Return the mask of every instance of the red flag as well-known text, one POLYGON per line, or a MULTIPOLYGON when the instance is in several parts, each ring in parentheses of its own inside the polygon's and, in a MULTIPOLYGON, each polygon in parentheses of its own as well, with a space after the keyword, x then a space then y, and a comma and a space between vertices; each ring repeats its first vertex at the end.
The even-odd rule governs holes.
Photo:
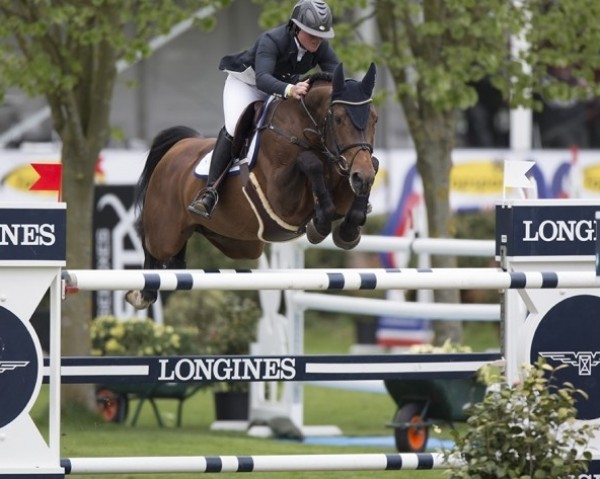
POLYGON ((58 191, 58 199, 61 200, 62 180, 62 163, 32 163, 31 165, 38 174, 40 176, 36 182, 32 184, 29 190, 32 191, 58 191))

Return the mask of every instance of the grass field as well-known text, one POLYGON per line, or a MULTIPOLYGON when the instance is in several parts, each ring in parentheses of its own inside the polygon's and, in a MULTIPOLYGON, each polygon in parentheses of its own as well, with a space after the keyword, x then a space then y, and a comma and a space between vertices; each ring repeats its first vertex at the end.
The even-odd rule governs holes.
MULTIPOLYGON (((214 419, 214 406, 211 391, 207 389, 199 392, 185 403, 182 428, 175 428, 175 401, 160 401, 159 405, 166 427, 158 428, 149 406, 145 406, 137 426, 109 424, 92 415, 72 410, 63 412, 62 424, 61 457, 161 456, 251 455, 332 453, 336 454, 396 452, 393 448, 314 446, 306 445, 297 441, 251 438, 242 433, 210 432, 210 425, 214 419)), ((320 387, 308 386, 304 388, 305 406, 305 425, 336 424, 347 436, 391 436, 393 431, 385 426, 395 412, 395 406, 391 398, 384 394, 344 391, 320 387)), ((306 321, 306 353, 346 353, 355 339, 352 321, 333 318, 306 321)), ((401 474, 404 479, 425 479, 443 477, 443 471, 370 472, 330 472, 254 473, 253 478, 289 477, 294 478, 350 478, 367 477, 375 479, 401 474)), ((499 346, 496 324, 472 323, 465 328, 465 343, 480 351, 499 346)), ((43 430, 47 421, 47 396, 44 390, 33 411, 34 418, 43 430)), ((198 474, 151 475, 151 477, 190 478, 198 474)), ((234 477, 240 474, 218 474, 219 477, 234 477)), ((131 475, 140 478, 149 476, 131 475)), ((447 430, 441 433, 447 435, 447 430)))

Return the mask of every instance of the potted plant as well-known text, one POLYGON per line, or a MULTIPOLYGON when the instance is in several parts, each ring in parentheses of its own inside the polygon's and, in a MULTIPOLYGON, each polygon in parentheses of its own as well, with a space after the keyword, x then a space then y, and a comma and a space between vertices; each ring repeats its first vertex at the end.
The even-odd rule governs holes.
MULTIPOLYGON (((150 319, 133 318, 121 319, 114 316, 102 316, 93 320, 90 327, 92 354, 99 356, 169 356, 192 354, 192 335, 189 330, 158 324, 150 319)), ((126 420, 128 412, 130 395, 140 399, 132 424, 134 425, 140 413, 142 404, 146 400, 153 402, 155 398, 177 399, 179 403, 177 423, 181 424, 182 405, 185 400, 198 390, 200 386, 181 383, 155 384, 142 384, 116 383, 97 385, 96 394, 100 414, 106 421, 120 423, 126 420)), ((158 423, 162 426, 162 420, 154 403, 154 411, 158 423)))
POLYGON ((466 432, 452 431, 455 441, 455 449, 443 452, 452 466, 449 475, 451 479, 463 479, 477 477, 481 479, 512 478, 559 478, 576 477, 585 472, 592 453, 584 451, 598 426, 576 422, 576 410, 575 405, 577 396, 588 397, 585 393, 568 383, 557 385, 554 373, 565 365, 553 368, 541 359, 534 365, 522 369, 523 380, 510 386, 498 374, 490 374, 490 368, 483 369, 488 381, 495 383, 488 390, 482 402, 472 405, 468 410, 469 415, 466 432))
MULTIPOLYGON (((172 293, 164 309, 165 319, 170 325, 194 329, 194 355, 249 355, 250 345, 256 338, 256 331, 261 312, 256 301, 248 295, 226 291, 189 291, 172 293)), ((213 384, 215 399, 215 411, 217 420, 246 420, 248 416, 249 387, 247 383, 239 382, 217 382, 213 384)))

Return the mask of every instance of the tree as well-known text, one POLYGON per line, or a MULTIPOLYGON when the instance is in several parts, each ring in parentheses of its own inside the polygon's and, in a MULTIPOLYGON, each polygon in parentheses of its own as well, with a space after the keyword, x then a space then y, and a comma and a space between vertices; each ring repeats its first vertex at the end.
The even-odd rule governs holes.
MULTIPOLYGON (((474 83, 487 77, 511 106, 540 107, 539 98, 572 99, 597 95, 599 90, 595 77, 600 67, 600 29, 596 20, 600 12, 600 2, 590 0, 329 0, 336 19, 334 44, 341 60, 350 71, 363 70, 372 60, 378 65, 380 76, 386 68, 393 80, 395 91, 389 93, 403 108, 417 155, 417 168, 423 183, 429 235, 435 238, 452 238, 454 230, 449 200, 452 153, 460 110, 473 106, 478 100, 474 83), (581 81, 568 83, 547 74, 550 67, 570 67, 572 76, 581 81), (361 37, 360 26, 367 22, 375 22, 378 38, 373 42, 361 37), (531 47, 519 50, 514 49, 516 38, 521 38, 531 47)), ((462 338, 460 323, 436 322, 436 343, 442 344, 447 337, 458 343, 462 338)), ((257 0, 265 4, 264 25, 272 25, 286 14, 280 3, 272 0, 257 0)), ((459 302, 458 290, 439 290, 435 292, 435 302, 459 302)), ((432 256, 432 267, 456 267, 456 258, 447 256, 432 256)))
MULTIPOLYGON (((191 0, 154 2, 143 0, 94 0, 89 2, 36 0, 0 0, 0 97, 8 87, 17 86, 31 96, 43 95, 50 107, 53 127, 62 141, 61 159, 63 164, 63 197, 67 205, 67 267, 72 268, 90 268, 94 175, 95 164, 101 150, 108 142, 111 132, 109 120, 111 101, 116 78, 118 61, 131 62, 150 53, 148 43, 151 38, 168 32, 173 25, 189 18, 202 7, 227 5, 227 0, 191 0)), ((63 355, 89 355, 90 341, 88 328, 91 298, 89 293, 80 293, 67 299, 63 305, 62 324, 63 355)), ((64 390, 65 397, 92 406, 95 402, 90 388, 72 386, 64 390)), ((214 18, 207 16, 204 25, 209 28, 214 18)))

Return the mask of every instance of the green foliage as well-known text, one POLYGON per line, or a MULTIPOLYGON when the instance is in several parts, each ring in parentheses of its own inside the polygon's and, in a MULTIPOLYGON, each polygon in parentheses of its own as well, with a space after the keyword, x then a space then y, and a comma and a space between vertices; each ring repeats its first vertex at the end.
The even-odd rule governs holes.
MULTIPOLYGON (((529 94, 535 92, 553 98, 584 98, 593 92, 600 94, 594 75, 600 62, 600 28, 595 20, 600 16, 600 3, 595 0, 568 0, 557 2, 542 0, 524 0, 520 5, 502 0, 448 0, 443 2, 402 0, 375 0, 371 2, 356 0, 329 0, 335 19, 334 25, 336 36, 331 43, 349 71, 363 71, 373 60, 381 67, 388 66, 395 83, 395 93, 400 99, 405 95, 436 111, 450 111, 456 108, 463 109, 476 103, 477 97, 471 84, 487 76, 513 105, 531 106, 536 100, 529 94), (575 76, 583 80, 580 85, 568 85, 547 76, 548 66, 571 66, 575 68, 575 76), (531 48, 520 51, 511 50, 511 39, 523 36, 531 48), (372 18, 376 19, 377 33, 362 26, 372 18)), ((295 1, 253 0, 264 7, 259 24, 264 28, 270 28, 287 20, 295 1)))
POLYGON ((81 82, 96 77, 102 73, 100 69, 108 67, 114 68, 117 60, 122 59, 131 62, 140 56, 146 56, 150 53, 149 40, 156 36, 167 33, 173 25, 189 18, 197 10, 208 5, 219 8, 229 2, 214 0, 198 0, 150 2, 142 0, 130 0, 124 9, 121 0, 97 0, 93 2, 49 2, 37 0, 22 0, 18 1, 2 0, 0 4, 0 87, 17 86, 30 95, 67 93, 81 86, 81 82), (103 60, 112 58, 112 65, 104 64, 103 60))
POLYGON ((191 331, 170 326, 160 325, 149 319, 132 318, 128 319, 119 319, 113 316, 103 316, 92 321, 90 328, 93 355, 106 356, 161 356, 191 354, 193 352, 191 331))
POLYGON ((450 479, 478 478, 482 479, 566 477, 575 476, 585 471, 592 454, 584 452, 597 427, 587 424, 576 423, 576 396, 586 397, 585 393, 576 389, 569 383, 557 386, 554 372, 560 368, 552 368, 541 358, 535 365, 523 370, 523 380, 511 386, 497 376, 494 385, 488 389, 483 401, 472 405, 468 411, 467 427, 464 433, 453 431, 456 446, 454 450, 444 452, 446 459, 454 463, 449 473, 450 479))
POLYGON ((176 327, 193 329, 195 333, 195 350, 197 354, 218 354, 231 355, 248 354, 250 343, 255 340, 257 323, 261 312, 256 302, 249 298, 242 297, 234 292, 224 291, 197 291, 176 292, 170 296, 164 310, 165 322, 176 327))
MULTIPOLYGON (((227 291, 196 291, 175 292, 169 298, 164 310, 165 321, 178 328, 193 330, 193 346, 195 354, 206 355, 241 355, 248 354, 250 345, 256 338, 256 331, 261 312, 256 302, 249 298, 227 291)), ((216 383, 230 390, 245 390, 248 385, 238 382, 230 383, 216 383)))

